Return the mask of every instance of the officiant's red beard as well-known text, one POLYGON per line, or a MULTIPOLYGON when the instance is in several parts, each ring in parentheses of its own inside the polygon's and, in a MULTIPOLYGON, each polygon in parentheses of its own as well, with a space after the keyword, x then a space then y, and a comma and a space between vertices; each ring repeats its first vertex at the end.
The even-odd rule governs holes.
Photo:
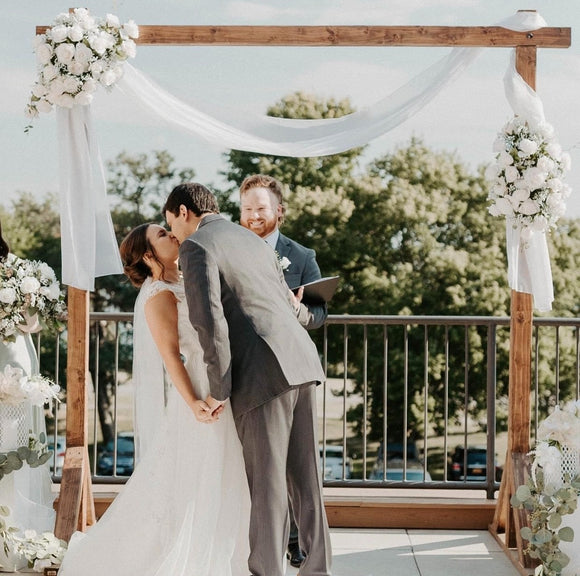
POLYGON ((255 233, 261 238, 265 238, 271 234, 277 229, 280 215, 281 208, 273 194, 265 188, 253 188, 245 192, 242 196, 240 221, 241 225, 249 229, 255 233))

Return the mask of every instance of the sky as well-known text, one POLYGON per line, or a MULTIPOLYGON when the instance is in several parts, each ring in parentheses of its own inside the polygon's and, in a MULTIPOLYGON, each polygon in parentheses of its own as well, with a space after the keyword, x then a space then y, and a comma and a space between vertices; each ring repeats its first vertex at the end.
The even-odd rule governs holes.
MULTIPOLYGON (((576 109, 580 100, 580 45, 576 40, 576 29, 580 30, 580 2, 568 0, 377 0, 281 0, 259 1, 227 0, 166 0, 157 3, 140 0, 84 0, 82 5, 98 16, 115 13, 122 22, 132 19, 138 24, 259 25, 413 25, 478 26, 492 25, 522 9, 536 9, 551 26, 572 27, 572 47, 567 49, 543 49, 538 51, 537 91, 544 104, 546 120, 554 126, 559 143, 572 155, 572 169, 566 178, 574 190, 568 202, 568 216, 580 218, 580 115, 576 109)), ((449 52, 448 48, 339 47, 315 48, 229 47, 138 47, 133 64, 180 98, 217 115, 222 107, 244 115, 246 111, 261 113, 284 96, 298 90, 320 97, 348 98, 358 110, 386 96, 449 52)), ((36 25, 49 25, 57 14, 68 10, 69 6, 53 0, 22 0, 18 3, 3 1, 0 10, 4 30, 0 38, 0 74, 5 80, 0 91, 0 204, 8 207, 18 191, 27 191, 40 199, 48 192, 58 192, 58 163, 55 113, 41 116, 27 135, 23 130, 29 122, 23 112, 36 72, 33 44, 36 25)), ((512 114, 503 90, 503 76, 510 59, 510 49, 485 49, 472 66, 415 116, 367 146, 363 164, 407 144, 412 137, 419 137, 433 150, 453 152, 471 168, 493 161, 492 145, 498 131, 512 114)), ((224 185, 220 172, 226 168, 223 148, 158 124, 143 111, 126 102, 115 90, 109 93, 101 89, 92 106, 101 153, 105 161, 114 159, 119 153, 140 154, 165 149, 175 157, 177 167, 194 167, 197 180, 211 187, 224 185)))

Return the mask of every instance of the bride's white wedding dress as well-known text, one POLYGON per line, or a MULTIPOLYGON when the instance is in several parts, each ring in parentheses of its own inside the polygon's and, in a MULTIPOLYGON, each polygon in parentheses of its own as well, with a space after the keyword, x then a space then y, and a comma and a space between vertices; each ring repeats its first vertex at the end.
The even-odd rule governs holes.
POLYGON ((209 390, 200 344, 189 321, 183 286, 148 280, 142 287, 135 306, 134 339, 134 374, 136 393, 136 428, 138 463, 132 477, 104 515, 86 534, 76 533, 71 542, 58 576, 216 576, 248 576, 248 549, 249 495, 242 454, 229 403, 217 422, 208 425, 198 422, 177 391, 170 385, 165 385, 160 356, 155 347, 144 317, 144 305, 148 298, 162 290, 171 290, 178 298, 180 350, 198 396, 205 398, 209 390))

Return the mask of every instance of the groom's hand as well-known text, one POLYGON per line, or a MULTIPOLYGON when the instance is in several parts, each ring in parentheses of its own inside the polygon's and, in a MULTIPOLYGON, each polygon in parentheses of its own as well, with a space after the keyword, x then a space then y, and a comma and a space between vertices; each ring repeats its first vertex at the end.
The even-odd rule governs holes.
POLYGON ((211 420, 207 420, 212 422, 218 419, 222 411, 223 413, 225 401, 219 401, 215 399, 209 394, 205 401, 208 406, 210 407, 211 411, 211 420))

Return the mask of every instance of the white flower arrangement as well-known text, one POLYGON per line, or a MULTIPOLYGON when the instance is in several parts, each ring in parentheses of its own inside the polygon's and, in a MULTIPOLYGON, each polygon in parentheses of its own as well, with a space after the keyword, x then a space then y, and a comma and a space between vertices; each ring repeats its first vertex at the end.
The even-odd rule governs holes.
POLYGON ((66 309, 64 297, 53 269, 44 262, 22 259, 10 254, 4 260, 0 261, 0 341, 14 341, 17 335, 26 331, 31 317, 37 316, 41 326, 50 329, 60 329, 66 314, 66 309))
POLYGON ((16 405, 28 401, 35 406, 42 406, 52 400, 59 401, 60 386, 56 385, 49 379, 40 375, 30 376, 26 376, 20 368, 15 368, 7 364, 2 372, 0 372, 0 403, 12 405, 16 405))
POLYGON ((129 58, 135 57, 136 45, 134 41, 139 35, 138 26, 131 20, 121 25, 117 16, 108 13, 105 19, 93 18, 85 8, 76 8, 70 13, 60 13, 46 33, 36 37, 35 50, 38 66, 38 78, 32 89, 30 99, 24 111, 29 118, 36 118, 40 112, 49 113, 54 105, 69 108, 79 105, 87 105, 91 103, 95 91, 98 85, 110 88, 123 74, 122 63, 129 58))
POLYGON ((282 271, 286 271, 289 267, 291 263, 291 262, 286 256, 282 257, 280 255, 276 249, 275 251, 276 257, 282 271))
POLYGON ((526 484, 518 487, 511 501, 513 507, 526 509, 529 513, 530 527, 522 527, 521 532, 522 538, 528 541, 527 552, 531 557, 539 559, 541 563, 535 571, 535 576, 559 576, 570 563, 570 558, 567 543, 572 543, 576 537, 575 530, 570 523, 562 520, 563 516, 575 514, 575 523, 578 527, 578 501, 580 494, 580 471, 578 462, 580 451, 580 401, 568 403, 563 409, 557 408, 538 428, 538 439, 535 450, 531 452, 533 459, 530 478, 526 484))
POLYGON ((27 530, 21 531, 14 527, 7 526, 6 522, 4 518, 9 516, 11 512, 7 506, 0 506, 0 536, 3 541, 4 550, 6 554, 12 552, 26 558, 29 567, 36 572, 43 572, 45 568, 61 564, 67 549, 67 543, 59 539, 51 532, 44 532, 40 534, 33 530, 27 530))
POLYGON ((496 163, 490 166, 486 174, 493 184, 488 197, 490 202, 489 211, 493 216, 505 217, 516 227, 521 228, 522 240, 527 241, 534 232, 545 232, 554 227, 559 218, 565 214, 566 206, 565 201, 570 194, 570 188, 563 180, 564 172, 570 169, 570 155, 562 149, 555 139, 553 126, 545 122, 533 127, 520 117, 515 117, 506 124, 494 143, 493 149, 496 154, 496 163))

